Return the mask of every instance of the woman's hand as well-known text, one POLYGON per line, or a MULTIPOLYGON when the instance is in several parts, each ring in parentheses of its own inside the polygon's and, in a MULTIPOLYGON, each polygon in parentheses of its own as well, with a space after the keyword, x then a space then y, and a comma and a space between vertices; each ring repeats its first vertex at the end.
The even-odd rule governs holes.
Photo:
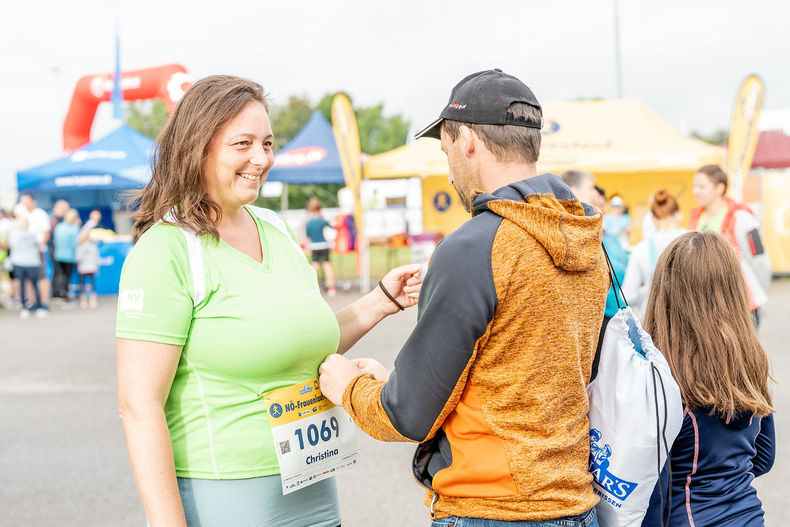
MULTIPOLYGON (((337 350, 338 354, 343 354, 374 326, 389 315, 396 313, 401 309, 377 286, 364 296, 335 314, 340 330, 340 339, 337 350)), ((404 308, 413 306, 417 303, 425 272, 418 263, 399 267, 392 270, 383 278, 381 283, 390 295, 404 308)))
POLYGON ((389 370, 379 362, 371 358, 360 358, 350 360, 361 372, 372 374, 376 380, 387 382, 390 375, 390 370, 389 370))
MULTIPOLYGON (((425 272, 420 264, 409 264, 392 269, 381 281, 382 284, 393 298, 402 306, 405 308, 411 307, 417 304, 425 272)), ((384 310, 386 314, 394 314, 400 310, 379 288, 379 292, 381 299, 385 306, 384 310)))

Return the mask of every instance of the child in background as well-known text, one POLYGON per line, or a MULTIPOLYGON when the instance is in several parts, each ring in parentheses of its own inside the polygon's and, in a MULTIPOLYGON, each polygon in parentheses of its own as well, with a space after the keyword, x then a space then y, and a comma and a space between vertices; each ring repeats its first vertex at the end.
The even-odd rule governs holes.
POLYGON ((15 275, 18 280, 22 306, 20 317, 26 320, 30 315, 30 310, 35 311, 37 317, 41 318, 48 315, 48 311, 41 301, 41 296, 38 284, 38 271, 41 264, 41 255, 39 251, 39 244, 35 233, 28 229, 29 225, 27 218, 19 218, 16 227, 8 233, 8 242, 10 249, 10 258, 13 265, 15 275), (31 282, 35 298, 35 302, 29 311, 25 296, 27 280, 31 282))
POLYGON ((753 478, 769 472, 775 458, 773 410, 769 389, 769 360, 758 338, 747 303, 747 294, 739 261, 726 239, 716 232, 691 232, 682 235, 669 245, 657 262, 644 319, 644 328, 665 356, 679 386, 684 405, 683 426, 672 447, 668 462, 672 479, 665 468, 653 493, 643 526, 756 527, 764 525, 762 504, 752 484, 753 478))
POLYGON ((100 256, 99 250, 97 245, 90 237, 90 230, 83 230, 80 234, 79 244, 76 251, 76 260, 79 279, 80 309, 87 309, 88 305, 94 310, 97 306, 97 295, 95 291, 95 275, 98 271, 100 256))
POLYGON ((306 234, 310 241, 308 247, 311 251, 311 264, 318 276, 319 272, 319 268, 323 268, 324 276, 327 287, 327 296, 331 297, 336 294, 336 290, 333 269, 330 260, 330 253, 329 244, 324 236, 324 229, 328 227, 333 228, 321 215, 322 207, 321 201, 314 197, 308 200, 306 207, 308 214, 308 220, 306 224, 306 234))
POLYGON ((631 220, 629 215, 626 210, 626 206, 623 198, 618 195, 613 195, 609 201, 610 212, 604 215, 603 227, 611 234, 617 238, 623 248, 628 250, 630 246, 629 241, 629 237, 631 229, 631 220))

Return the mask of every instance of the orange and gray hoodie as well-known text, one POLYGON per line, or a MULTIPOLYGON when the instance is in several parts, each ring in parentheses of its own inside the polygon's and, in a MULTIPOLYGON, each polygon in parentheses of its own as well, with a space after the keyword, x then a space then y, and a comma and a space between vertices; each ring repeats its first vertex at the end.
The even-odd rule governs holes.
POLYGON ((355 378, 345 390, 342 404, 358 425, 372 437, 387 441, 412 441, 420 443, 413 459, 414 478, 427 489, 425 500, 434 518, 458 516, 505 520, 540 521, 582 514, 598 502, 588 470, 589 446, 588 401, 586 391, 609 284, 607 268, 601 246, 602 216, 575 199, 571 191, 555 174, 544 174, 503 187, 491 194, 476 194, 473 206, 474 217, 444 239, 435 250, 420 294, 418 323, 398 355, 390 380, 384 384, 366 373, 355 378))

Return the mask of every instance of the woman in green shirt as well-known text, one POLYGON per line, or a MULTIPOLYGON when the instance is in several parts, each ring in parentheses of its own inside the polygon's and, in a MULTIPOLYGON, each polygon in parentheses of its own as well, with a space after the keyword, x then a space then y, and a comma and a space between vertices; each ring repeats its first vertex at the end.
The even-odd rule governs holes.
POLYGON ((343 353, 385 316, 415 304, 421 283, 418 266, 403 266, 388 273, 380 287, 334 315, 321 296, 316 277, 284 221, 271 211, 250 206, 273 163, 273 140, 263 90, 259 84, 232 76, 213 76, 200 80, 187 91, 160 134, 151 182, 137 196, 135 235, 138 241, 125 262, 121 278, 116 331, 118 360, 119 403, 133 474, 151 526, 220 525, 336 526, 341 522, 333 477, 284 496, 264 394, 315 379, 318 367, 330 353, 343 353))

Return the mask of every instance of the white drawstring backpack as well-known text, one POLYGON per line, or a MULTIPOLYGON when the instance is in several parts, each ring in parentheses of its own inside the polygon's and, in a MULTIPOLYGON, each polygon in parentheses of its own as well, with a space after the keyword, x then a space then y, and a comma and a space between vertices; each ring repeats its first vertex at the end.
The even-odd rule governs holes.
MULTIPOLYGON (((623 527, 640 526, 650 501, 651 496, 672 445, 682 426, 683 410, 679 388, 672 375, 667 361, 653 343, 626 302, 606 253, 616 297, 622 296, 624 307, 617 298, 619 309, 607 326, 602 345, 597 375, 587 388, 590 406, 588 415, 590 423, 590 471, 594 478, 594 489, 601 499, 596 507, 600 527, 623 527)), ((669 496, 661 496, 661 508, 671 505, 671 491, 669 496)))

